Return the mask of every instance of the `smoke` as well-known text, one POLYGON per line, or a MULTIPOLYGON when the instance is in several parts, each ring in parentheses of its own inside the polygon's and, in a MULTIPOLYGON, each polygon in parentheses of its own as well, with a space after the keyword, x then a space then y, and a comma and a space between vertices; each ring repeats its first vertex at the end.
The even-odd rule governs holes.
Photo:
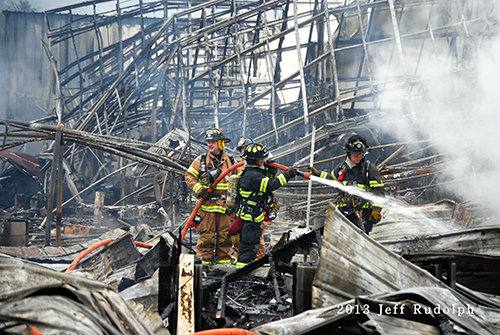
MULTIPOLYGON (((380 119, 372 125, 402 142, 410 141, 430 140, 421 147, 432 144, 436 154, 441 155, 433 161, 441 161, 439 165, 443 172, 436 183, 445 188, 456 200, 472 206, 482 215, 498 216, 500 213, 494 201, 500 197, 500 158, 499 133, 500 115, 497 111, 496 99, 499 94, 500 62, 497 56, 500 49, 500 40, 488 21, 495 16, 491 8, 478 6, 478 16, 483 16, 481 21, 461 23, 458 18, 457 37, 453 45, 448 38, 436 38, 435 43, 407 42, 403 44, 406 78, 411 85, 390 91, 391 95, 381 95, 381 109, 385 111, 380 119), (395 101, 403 101, 400 106, 395 105, 395 101), (412 93, 411 100, 408 93, 410 89, 412 93)), ((387 57, 387 48, 372 54, 374 63, 381 66, 375 67, 375 76, 385 77, 403 72, 395 47, 391 59, 399 64, 390 70, 382 60, 387 57)), ((452 24, 460 13, 453 8, 440 8, 442 22, 452 24)), ((428 23, 426 16, 422 16, 417 20, 428 23)))

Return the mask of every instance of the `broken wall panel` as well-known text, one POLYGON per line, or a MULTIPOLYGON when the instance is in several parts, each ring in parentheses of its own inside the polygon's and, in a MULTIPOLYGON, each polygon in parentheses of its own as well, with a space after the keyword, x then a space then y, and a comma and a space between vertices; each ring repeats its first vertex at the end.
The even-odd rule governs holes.
POLYGON ((5 21, 5 44, 7 69, 6 102, 6 119, 14 118, 33 119, 42 117, 51 112, 51 102, 47 100, 50 90, 50 70, 40 42, 46 34, 43 13, 23 13, 4 11, 5 21))
POLYGON ((34 326, 43 333, 48 333, 52 331, 68 331, 76 333, 115 334, 166 334, 164 326, 155 333, 151 323, 141 317, 153 318, 153 315, 140 316, 118 293, 105 284, 76 276, 47 269, 29 262, 0 255, 0 264, 2 296, 0 318, 3 322, 0 330, 4 331, 19 324, 19 331, 26 331, 26 324, 34 326))
POLYGON ((343 216, 334 205, 330 203, 325 223, 320 261, 313 284, 312 304, 313 308, 319 308, 340 303, 359 296, 377 293, 386 293, 414 287, 434 287, 443 288, 447 286, 427 272, 408 262, 390 251, 372 239, 343 216))

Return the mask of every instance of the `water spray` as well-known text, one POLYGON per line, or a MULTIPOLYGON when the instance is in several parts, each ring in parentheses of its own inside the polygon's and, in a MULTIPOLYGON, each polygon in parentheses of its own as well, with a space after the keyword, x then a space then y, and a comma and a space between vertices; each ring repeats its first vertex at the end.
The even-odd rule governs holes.
MULTIPOLYGON (((409 219, 416 220, 427 221, 435 225, 438 223, 433 219, 426 216, 422 213, 416 213, 409 210, 405 210, 405 206, 397 199, 391 196, 380 196, 373 193, 364 191, 356 186, 349 185, 345 185, 335 180, 331 180, 312 175, 310 172, 303 172, 295 169, 297 175, 299 175, 306 179, 337 189, 338 191, 347 193, 377 204, 385 208, 389 207, 400 211, 400 215, 402 215, 409 219)), ((289 168, 274 162, 266 162, 266 165, 274 167, 284 171, 289 168)))

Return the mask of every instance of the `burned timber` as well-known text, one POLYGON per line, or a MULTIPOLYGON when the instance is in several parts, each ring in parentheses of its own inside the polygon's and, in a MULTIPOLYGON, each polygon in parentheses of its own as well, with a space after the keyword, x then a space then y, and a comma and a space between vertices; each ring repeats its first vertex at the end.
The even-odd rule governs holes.
POLYGON ((500 153, 496 117, 497 80, 498 4, 494 1, 320 1, 276 0, 146 1, 94 0, 36 12, 2 11, 0 67, 6 75, 1 84, 0 202, 1 333, 148 334, 185 334, 210 330, 262 334, 402 333, 499 334, 500 311, 498 277, 498 164, 500 153), (329 173, 345 156, 343 145, 352 134, 362 134, 372 147, 367 157, 382 174, 387 202, 381 222, 367 236, 342 216, 332 203, 340 191, 333 186, 297 178, 275 193, 283 207, 265 234, 267 255, 238 270, 231 265, 204 268, 194 256, 197 236, 191 229, 183 240, 181 234, 198 200, 184 182, 184 174, 195 157, 207 151, 203 136, 206 127, 220 127, 232 140, 226 151, 239 161, 235 143, 242 135, 266 144, 276 162, 304 172, 311 165, 329 173), (161 181, 154 179, 160 170, 167 172, 161 181))

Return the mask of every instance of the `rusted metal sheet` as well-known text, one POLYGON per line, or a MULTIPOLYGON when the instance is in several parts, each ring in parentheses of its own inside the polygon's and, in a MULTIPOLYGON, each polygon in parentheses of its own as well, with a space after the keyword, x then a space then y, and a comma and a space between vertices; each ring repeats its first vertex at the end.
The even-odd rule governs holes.
POLYGON ((21 168, 23 168, 39 178, 41 177, 39 163, 38 159, 34 156, 24 153, 13 150, 8 149, 6 150, 0 151, 0 155, 5 157, 12 163, 21 168))
POLYGON ((32 246, 22 247, 0 247, 0 253, 16 257, 27 259, 35 259, 38 261, 49 260, 56 260, 61 261, 65 260, 71 262, 83 251, 98 242, 98 241, 110 238, 118 238, 127 232, 119 228, 104 234, 98 238, 93 238, 87 241, 66 247, 59 247, 61 248, 53 247, 32 246))
POLYGON ((49 257, 60 256, 66 255, 66 254, 65 250, 60 247, 45 247, 44 251, 46 252, 49 257))
POLYGON ((369 236, 378 241, 411 238, 425 234, 434 234, 455 231, 474 226, 474 221, 471 215, 461 206, 455 201, 445 199, 435 203, 418 206, 398 206, 388 207, 383 210, 383 219, 375 226, 369 236))
POLYGON ((91 229, 91 227, 79 225, 75 225, 71 226, 64 226, 63 233, 63 234, 76 235, 84 236, 85 235, 89 235, 89 233, 91 229))

